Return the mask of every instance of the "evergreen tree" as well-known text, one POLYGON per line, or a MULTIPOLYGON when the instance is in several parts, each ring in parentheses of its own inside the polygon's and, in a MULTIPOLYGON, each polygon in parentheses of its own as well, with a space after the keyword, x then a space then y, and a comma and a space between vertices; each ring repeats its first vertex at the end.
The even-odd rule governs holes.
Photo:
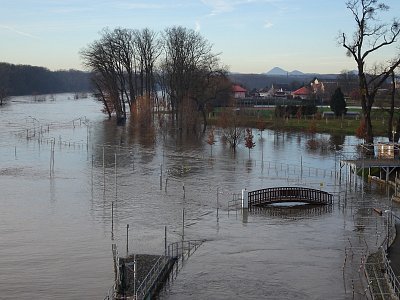
POLYGON ((340 87, 338 87, 335 91, 331 98, 330 105, 331 110, 333 111, 336 117, 338 117, 346 113, 347 112, 346 103, 345 98, 344 100, 344 95, 342 92, 340 87))

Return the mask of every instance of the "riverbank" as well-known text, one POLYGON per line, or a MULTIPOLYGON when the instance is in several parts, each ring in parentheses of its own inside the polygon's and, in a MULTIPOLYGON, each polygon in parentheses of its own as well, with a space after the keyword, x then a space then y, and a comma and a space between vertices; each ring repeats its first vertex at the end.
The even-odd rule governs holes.
MULTIPOLYGON (((262 127, 265 129, 286 131, 318 133, 327 133, 335 135, 356 135, 356 131, 360 126, 360 118, 345 118, 323 117, 321 112, 316 115, 318 116, 307 116, 284 118, 276 117, 274 113, 274 108, 267 109, 246 108, 241 109, 242 113, 238 115, 238 120, 241 126, 245 127, 258 128, 262 127)), ((387 120, 380 110, 374 112, 372 115, 372 123, 373 131, 375 136, 387 136, 387 120)), ((215 111, 209 118, 208 122, 212 125, 219 125, 219 112, 215 111)))

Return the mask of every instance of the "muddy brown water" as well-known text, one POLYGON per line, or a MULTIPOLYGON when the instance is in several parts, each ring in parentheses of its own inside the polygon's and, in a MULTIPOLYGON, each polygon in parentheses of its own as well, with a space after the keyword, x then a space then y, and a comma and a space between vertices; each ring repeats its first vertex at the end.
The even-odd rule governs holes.
MULTIPOLYGON (((129 239, 129 253, 163 254, 164 248, 164 226, 167 226, 167 238, 170 243, 182 239, 182 208, 185 212, 184 239, 207 240, 184 265, 177 276, 159 296, 163 299, 342 299, 363 298, 364 289, 357 260, 366 252, 366 244, 370 248, 378 247, 384 231, 384 219, 370 212, 373 206, 384 207, 389 205, 387 193, 378 186, 366 185, 362 194, 359 187, 345 193, 346 185, 339 186, 332 173, 340 158, 331 151, 309 151, 306 147, 308 136, 298 133, 263 132, 263 140, 255 130, 256 147, 250 152, 242 144, 235 155, 218 139, 211 152, 205 137, 177 139, 171 130, 158 135, 148 128, 138 130, 128 127, 117 127, 100 113, 101 105, 90 98, 74 100, 72 94, 55 95, 55 100, 35 101, 33 97, 17 97, 0 109, 0 200, 0 299, 103 299, 114 282, 111 243, 117 243, 120 254, 126 256, 126 224, 130 224, 129 239), (245 187, 249 190, 276 186, 303 186, 322 189, 341 196, 341 204, 336 200, 330 209, 267 209, 245 213, 228 210, 228 201, 245 187), (51 144, 54 140, 54 172, 50 173, 51 144), (114 235, 111 234, 111 205, 114 201, 114 235), (217 191, 219 209, 217 218, 217 191), (160 188, 161 169, 163 176, 160 188)), ((357 140, 352 137, 333 138, 328 135, 318 135, 320 139, 341 144, 350 153, 357 140)))

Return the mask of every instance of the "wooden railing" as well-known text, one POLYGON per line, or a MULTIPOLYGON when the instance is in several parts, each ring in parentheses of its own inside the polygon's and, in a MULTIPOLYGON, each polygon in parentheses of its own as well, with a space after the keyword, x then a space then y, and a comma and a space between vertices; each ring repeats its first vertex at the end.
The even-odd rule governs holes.
POLYGON ((332 204, 333 199, 333 195, 323 191, 308 188, 294 187, 276 187, 272 188, 268 188, 249 192, 248 194, 249 206, 257 206, 275 203, 284 202, 303 202, 313 204, 332 204))

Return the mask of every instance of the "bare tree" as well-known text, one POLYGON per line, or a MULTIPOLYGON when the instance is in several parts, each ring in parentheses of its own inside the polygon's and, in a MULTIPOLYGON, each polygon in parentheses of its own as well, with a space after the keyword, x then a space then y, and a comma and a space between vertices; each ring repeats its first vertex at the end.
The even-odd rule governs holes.
POLYGON ((112 113, 114 110, 114 106, 110 96, 103 77, 101 74, 97 73, 93 73, 92 78, 92 82, 96 90, 94 94, 95 98, 103 103, 103 112, 107 114, 110 119, 112 117, 112 113))
MULTIPOLYGON (((342 91, 345 95, 350 95, 353 90, 358 88, 358 77, 354 72, 346 70, 342 70, 340 74, 337 77, 337 81, 338 87, 340 87, 342 91)), ((332 90, 331 95, 334 91, 332 90)))
POLYGON ((137 50, 139 71, 140 85, 140 95, 150 97, 155 91, 155 74, 154 76, 156 62, 161 53, 161 42, 158 38, 155 32, 147 28, 143 29, 134 31, 134 40, 135 46, 137 50))
POLYGON ((211 45, 197 32, 193 30, 178 26, 166 29, 163 36, 165 53, 164 61, 162 65, 162 72, 165 77, 166 89, 169 95, 172 109, 175 115, 179 129, 182 130, 184 117, 183 114, 183 104, 186 99, 192 99, 195 88, 198 84, 198 79, 203 80, 205 75, 203 71, 209 69, 213 64, 217 56, 212 53, 211 45))
POLYGON ((362 108, 365 124, 365 139, 366 143, 373 143, 374 139, 373 131, 371 121, 371 111, 378 90, 385 82, 393 71, 400 63, 400 54, 393 58, 382 63, 382 68, 378 68, 368 64, 370 58, 384 48, 397 44, 397 39, 400 33, 400 25, 396 19, 390 24, 381 23, 377 16, 379 12, 387 11, 389 8, 386 4, 377 0, 350 0, 346 2, 347 7, 351 12, 356 23, 356 28, 353 36, 349 38, 347 34, 342 33, 339 39, 340 44, 347 50, 347 55, 355 60, 357 65, 359 86, 362 108))
MULTIPOLYGON (((190 96, 191 99, 195 102, 197 110, 201 115, 203 120, 203 133, 205 133, 208 124, 207 119, 207 110, 211 109, 211 103, 217 99, 222 97, 228 99, 230 96, 232 88, 232 84, 227 75, 227 71, 225 69, 213 64, 206 69, 198 70, 197 75, 193 80, 193 87, 190 96)), ((195 116, 196 120, 197 122, 197 116, 195 116)))
POLYGON ((233 151, 236 151, 237 146, 240 144, 245 136, 245 131, 243 127, 242 117, 239 112, 230 107, 222 112, 219 118, 219 124, 222 129, 222 138, 229 143, 230 146, 233 151))
POLYGON ((395 126, 395 122, 396 100, 400 99, 399 98, 399 95, 396 89, 396 77, 394 72, 392 72, 391 77, 391 81, 390 102, 390 106, 388 109, 382 108, 388 113, 389 117, 389 118, 387 126, 387 134, 389 141, 396 142, 399 140, 400 130, 400 114, 397 119, 397 123, 395 126))
POLYGON ((103 29, 101 39, 93 42, 80 52, 85 65, 95 76, 95 85, 98 95, 102 95, 103 102, 108 112, 112 111, 116 113, 118 123, 126 121, 126 102, 130 107, 135 98, 135 90, 133 82, 134 75, 135 57, 131 31, 126 29, 117 28, 112 31, 108 29, 103 29))
POLYGON ((165 30, 161 41, 156 33, 149 29, 137 30, 131 30, 118 28, 113 30, 105 29, 101 32, 101 38, 91 44, 81 51, 81 55, 86 66, 94 75, 93 81, 96 89, 95 95, 104 103, 104 110, 108 115, 115 114, 118 122, 126 119, 126 104, 128 104, 133 116, 139 115, 137 109, 145 106, 135 104, 137 98, 145 99, 153 110, 155 102, 158 98, 156 88, 156 77, 167 100, 180 129, 191 127, 195 130, 199 114, 203 115, 204 131, 207 125, 206 111, 207 105, 222 93, 230 89, 225 69, 219 66, 219 57, 211 52, 211 45, 198 32, 181 27, 173 27, 165 30), (164 54, 158 73, 156 69, 163 48, 164 54))
POLYGON ((112 41, 106 36, 104 38, 91 44, 85 49, 81 51, 81 55, 84 61, 84 63, 96 77, 95 80, 95 86, 98 94, 102 95, 104 105, 110 107, 106 101, 113 104, 111 111, 115 111, 118 123, 123 122, 126 118, 126 113, 123 98, 120 94, 121 88, 121 79, 117 77, 120 72, 118 63, 116 60, 115 53, 116 49, 113 49, 112 41))

